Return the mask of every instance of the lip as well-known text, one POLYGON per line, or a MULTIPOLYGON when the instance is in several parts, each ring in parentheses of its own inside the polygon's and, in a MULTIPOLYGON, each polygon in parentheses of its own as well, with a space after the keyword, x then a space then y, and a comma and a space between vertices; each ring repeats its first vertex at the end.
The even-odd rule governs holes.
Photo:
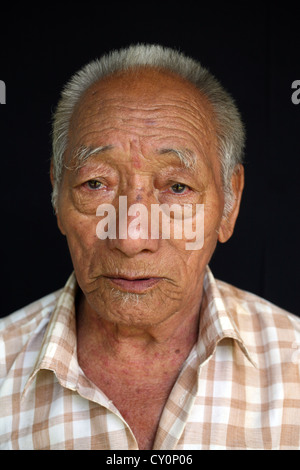
POLYGON ((127 292, 136 293, 141 293, 146 291, 154 287, 158 283, 162 280, 162 278, 154 277, 141 277, 143 278, 124 276, 125 277, 109 276, 105 276, 111 283, 123 290, 127 292))

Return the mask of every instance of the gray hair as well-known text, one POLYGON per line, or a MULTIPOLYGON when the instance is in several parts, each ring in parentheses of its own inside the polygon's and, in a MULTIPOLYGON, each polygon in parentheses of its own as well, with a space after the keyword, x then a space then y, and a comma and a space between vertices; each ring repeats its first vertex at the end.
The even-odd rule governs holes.
POLYGON ((72 76, 62 91, 61 98, 53 117, 53 135, 52 144, 53 152, 52 157, 54 186, 53 184, 52 202, 55 209, 57 205, 58 191, 62 177, 64 165, 64 156, 68 143, 69 124, 75 107, 83 94, 92 84, 108 76, 118 72, 145 66, 168 70, 193 83, 203 95, 209 99, 215 114, 216 122, 216 128, 221 166, 225 203, 224 214, 228 213, 232 207, 233 197, 231 183, 231 177, 237 164, 242 163, 245 135, 243 124, 238 110, 233 99, 212 74, 197 61, 175 50, 157 45, 133 45, 127 48, 112 52, 89 63, 72 76))

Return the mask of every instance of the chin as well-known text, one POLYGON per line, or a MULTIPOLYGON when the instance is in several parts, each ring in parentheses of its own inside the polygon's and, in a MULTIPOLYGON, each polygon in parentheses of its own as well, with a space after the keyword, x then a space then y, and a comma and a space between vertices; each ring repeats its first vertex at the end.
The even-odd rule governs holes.
POLYGON ((155 299, 153 295, 142 293, 144 294, 139 294, 128 292, 124 292, 117 289, 111 289, 109 295, 105 294, 105 300, 101 306, 96 306, 93 301, 95 310, 99 312, 101 317, 115 324, 119 324, 124 326, 140 328, 148 328, 159 324, 163 319, 161 316, 161 308, 158 306, 163 304, 159 299, 155 299))
POLYGON ((121 306, 125 306, 128 305, 136 307, 144 300, 145 294, 140 294, 128 292, 124 292, 117 289, 112 288, 111 291, 111 295, 113 300, 121 304, 121 306))

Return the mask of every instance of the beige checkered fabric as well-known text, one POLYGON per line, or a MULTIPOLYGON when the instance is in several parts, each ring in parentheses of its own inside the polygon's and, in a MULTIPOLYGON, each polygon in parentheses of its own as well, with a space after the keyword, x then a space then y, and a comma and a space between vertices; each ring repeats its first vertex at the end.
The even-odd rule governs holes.
MULTIPOLYGON (((216 280, 207 267, 201 311, 199 339, 185 363, 163 410, 153 449, 181 450, 204 449, 300 449, 300 319, 253 295, 216 280)), ((0 354, 1 368, 0 397, 0 449, 73 449, 138 450, 137 442, 131 430, 111 401, 84 375, 77 362, 74 299, 77 286, 73 273, 63 290, 56 292, 1 320, 0 354)))

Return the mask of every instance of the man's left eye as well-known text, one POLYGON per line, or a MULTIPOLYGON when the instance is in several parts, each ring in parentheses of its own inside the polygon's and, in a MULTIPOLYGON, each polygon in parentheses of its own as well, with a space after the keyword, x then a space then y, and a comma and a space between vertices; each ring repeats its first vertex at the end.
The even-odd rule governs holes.
POLYGON ((90 180, 88 181, 87 181, 86 185, 87 185, 89 189, 93 190, 97 190, 101 188, 103 185, 100 181, 96 180, 90 180))
POLYGON ((174 193, 179 194, 183 193, 187 188, 188 190, 188 186, 184 184, 180 183, 176 183, 172 185, 171 188, 174 193))

